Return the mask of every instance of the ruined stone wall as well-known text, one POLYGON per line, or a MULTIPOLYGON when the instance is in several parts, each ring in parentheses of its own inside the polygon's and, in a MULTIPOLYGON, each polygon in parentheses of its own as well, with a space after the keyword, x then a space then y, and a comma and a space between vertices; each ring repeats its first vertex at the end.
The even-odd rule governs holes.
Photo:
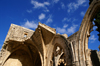
POLYGON ((79 44, 77 45, 78 47, 78 51, 77 49, 78 53, 78 58, 77 56, 78 60, 79 65, 76 66, 92 66, 91 58, 90 57, 91 53, 89 49, 88 48, 88 39, 90 35, 90 33, 92 30, 93 26, 92 22, 97 12, 100 8, 100 0, 93 0, 93 1, 89 7, 82 21, 80 28, 79 27, 78 35, 77 39, 76 44, 79 44))
POLYGON ((1 51, 0 60, 0 66, 15 66, 13 65, 18 66, 55 66, 53 65, 57 66, 63 64, 63 65, 67 65, 72 66, 73 64, 73 56, 71 47, 70 43, 67 39, 67 35, 64 34, 63 36, 59 34, 56 34, 56 33, 55 29, 49 27, 43 24, 39 23, 39 24, 35 31, 34 31, 24 28, 23 27, 12 24, 9 30, 3 46, 1 51))
POLYGON ((29 38, 33 35, 34 31, 23 27, 17 25, 11 24, 11 26, 8 33, 6 38, 5 41, 5 42, 10 40, 21 41, 22 41, 29 38))
MULTIPOLYGON (((56 30, 55 29, 40 23, 39 24, 35 31, 30 30, 23 27, 12 24, 9 30, 6 38, 0 53, 0 66, 58 66, 62 65, 73 66, 92 66, 91 57, 90 59, 91 53, 89 48, 88 50, 88 39, 92 30, 93 26, 92 21, 98 9, 100 9, 100 0, 93 0, 93 1, 89 7, 89 8, 86 13, 82 21, 79 31, 73 34, 72 36, 68 37, 64 34, 65 35, 56 34, 56 30)), ((99 54, 98 52, 98 56, 99 58, 99 54)))

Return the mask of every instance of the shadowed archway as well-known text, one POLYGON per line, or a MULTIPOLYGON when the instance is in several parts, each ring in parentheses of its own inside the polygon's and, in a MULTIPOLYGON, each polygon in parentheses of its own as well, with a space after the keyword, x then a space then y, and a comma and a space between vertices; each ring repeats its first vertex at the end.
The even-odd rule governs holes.
POLYGON ((41 61, 41 60, 38 50, 33 46, 31 46, 35 49, 30 48, 32 47, 27 46, 25 47, 25 45, 24 47, 23 45, 24 49, 20 48, 17 50, 16 50, 13 52, 11 54, 5 62, 3 66, 9 66, 7 65, 12 66, 42 66, 41 61), (27 49, 26 47, 27 47, 28 47, 27 49))

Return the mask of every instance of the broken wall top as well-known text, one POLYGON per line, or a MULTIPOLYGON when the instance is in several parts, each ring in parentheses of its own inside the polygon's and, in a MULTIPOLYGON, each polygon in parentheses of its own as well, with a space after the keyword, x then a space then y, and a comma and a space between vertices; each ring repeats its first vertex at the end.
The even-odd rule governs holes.
POLYGON ((34 31, 20 26, 13 24, 11 24, 10 28, 6 37, 5 42, 10 40, 17 41, 22 41, 31 37, 34 32, 34 31))

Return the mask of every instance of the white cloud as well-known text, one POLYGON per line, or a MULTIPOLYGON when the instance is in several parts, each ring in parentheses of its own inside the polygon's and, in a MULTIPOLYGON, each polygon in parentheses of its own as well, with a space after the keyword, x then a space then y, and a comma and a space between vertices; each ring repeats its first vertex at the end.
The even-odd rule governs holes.
POLYGON ((65 21, 70 22, 71 20, 71 18, 66 18, 66 17, 61 21, 64 22, 65 21))
POLYGON ((50 18, 49 17, 46 23, 49 23, 54 21, 50 18))
POLYGON ((27 10, 28 13, 32 13, 32 10, 27 10))
POLYGON ((64 24, 63 28, 67 28, 68 26, 68 24, 64 24))
POLYGON ((74 18, 66 18, 66 17, 61 21, 63 22, 67 21, 68 22, 74 22, 78 19, 74 18))
POLYGON ((82 16, 86 15, 84 14, 86 13, 82 11, 80 14, 82 16))
POLYGON ((61 28, 57 27, 57 29, 56 29, 58 33, 66 33, 66 29, 65 28, 61 28))
POLYGON ((22 27, 35 29, 36 27, 37 29, 37 24, 33 21, 29 21, 27 20, 22 26, 21 24, 22 27))
POLYGON ((70 34, 75 33, 76 29, 78 25, 74 25, 74 24, 69 28, 67 30, 67 34, 69 34, 72 33, 70 34))
POLYGON ((63 9, 65 9, 65 7, 64 3, 61 3, 62 10, 63 9))
POLYGON ((58 3, 60 1, 58 0, 53 0, 53 3, 58 3))
POLYGON ((47 12, 49 12, 49 9, 46 7, 50 5, 50 3, 49 2, 45 2, 41 3, 33 0, 31 0, 31 4, 33 4, 35 9, 38 8, 43 8, 44 10, 42 11, 47 12))
POLYGON ((95 38, 95 35, 92 35, 88 38, 91 40, 91 44, 92 43, 98 38, 95 38))
POLYGON ((73 2, 69 3, 68 6, 68 12, 74 11, 75 10, 79 8, 79 6, 81 6, 87 1, 85 0, 77 0, 76 4, 75 2, 73 2))
POLYGON ((48 12, 50 11, 46 8, 48 7, 45 7, 44 12, 48 12))
POLYGON ((39 16, 39 20, 41 20, 45 18, 45 14, 41 13, 39 16))
POLYGON ((75 33, 76 29, 78 25, 74 25, 74 23, 71 27, 67 28, 68 26, 69 25, 64 25, 63 28, 57 27, 57 32, 60 33, 72 34, 75 33))
POLYGON ((87 1, 85 0, 77 0, 79 6, 80 5, 81 5, 87 1))
POLYGON ((52 15, 49 15, 49 17, 46 22, 46 23, 50 23, 53 22, 52 17, 52 15))
POLYGON ((44 2, 44 5, 50 5, 50 3, 48 2, 44 2))
POLYGON ((40 3, 36 1, 32 0, 31 0, 31 4, 33 4, 35 9, 36 8, 37 8, 49 6, 51 4, 48 2, 40 3))
POLYGON ((67 20, 67 18, 65 18, 61 21, 63 22, 67 20))
POLYGON ((42 8, 40 7, 45 8, 47 6, 51 5, 50 4, 49 2, 40 3, 36 1, 32 0, 31 0, 31 4, 35 5, 34 6, 34 8, 42 8))
POLYGON ((79 6, 75 3, 69 3, 68 6, 68 12, 73 11, 71 10, 76 10, 78 7, 79 6))

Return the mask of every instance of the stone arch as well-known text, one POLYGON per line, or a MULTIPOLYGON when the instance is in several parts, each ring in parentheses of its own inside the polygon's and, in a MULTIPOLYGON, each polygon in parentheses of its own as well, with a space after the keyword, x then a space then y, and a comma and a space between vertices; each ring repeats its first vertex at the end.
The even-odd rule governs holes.
POLYGON ((43 66, 43 58, 41 53, 37 47, 38 46, 36 46, 33 44, 29 44, 27 45, 30 51, 32 57, 33 65, 34 66, 43 66))
POLYGON ((67 65, 72 66, 73 58, 71 47, 71 46, 67 39, 64 37, 60 35, 56 35, 54 39, 52 45, 53 43, 53 48, 52 57, 53 65, 56 66, 60 65, 61 63, 60 64, 61 60, 63 62, 65 66, 67 65), (62 58, 63 56, 63 60, 62 58))
POLYGON ((21 49, 20 49, 16 51, 11 54, 3 66, 32 66, 33 65, 32 60, 29 56, 29 54, 23 50, 21 49))
POLYGON ((79 62, 79 66, 91 66, 91 61, 90 56, 87 55, 91 53, 87 52, 89 53, 86 52, 89 51, 88 46, 88 39, 90 35, 90 33, 92 30, 93 26, 92 22, 94 18, 97 13, 97 12, 100 8, 100 0, 93 0, 93 1, 89 7, 83 19, 79 30, 77 40, 78 38, 78 49, 79 53, 78 51, 79 57, 78 55, 79 62))
POLYGON ((5 61, 6 62, 2 65, 5 66, 9 66, 7 65, 12 66, 42 66, 42 62, 41 55, 36 46, 31 44, 26 44, 28 43, 24 44, 19 44, 19 46, 17 46, 17 47, 13 49, 12 47, 11 49, 11 45, 7 48, 9 49, 10 47, 10 50, 9 50, 11 54, 10 55, 5 61), (13 51, 12 52, 12 50, 13 50, 13 51))

